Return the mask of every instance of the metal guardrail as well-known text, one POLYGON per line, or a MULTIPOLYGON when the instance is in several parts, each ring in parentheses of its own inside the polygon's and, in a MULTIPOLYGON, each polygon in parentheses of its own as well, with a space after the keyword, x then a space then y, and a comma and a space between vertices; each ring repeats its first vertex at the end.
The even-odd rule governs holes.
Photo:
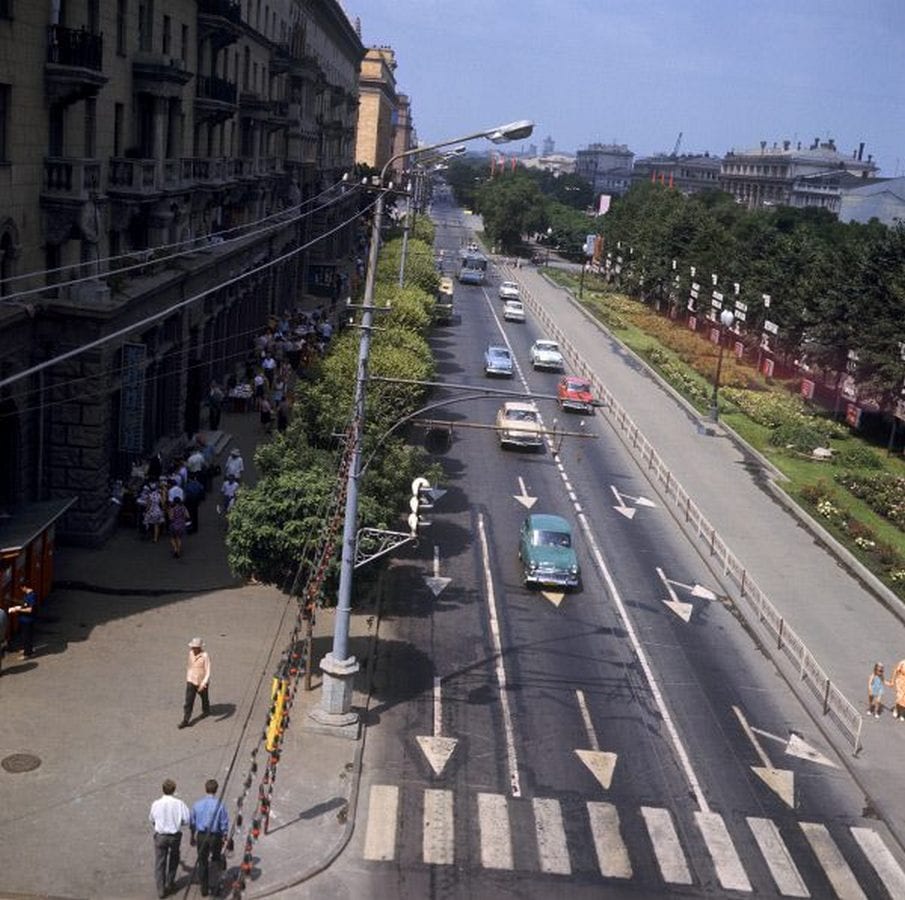
POLYGON ((532 294, 522 285, 522 298, 550 336, 557 341, 573 369, 591 382, 609 422, 649 475, 662 489, 661 495, 675 506, 687 532, 700 544, 704 545, 710 557, 718 564, 723 575, 738 586, 740 601, 737 605, 746 621, 768 637, 772 655, 779 652, 796 668, 799 678, 821 704, 823 715, 830 719, 852 747, 853 755, 861 749, 862 715, 831 680, 804 642, 786 621, 741 562, 733 553, 662 460, 657 452, 623 408, 580 356, 574 346, 532 294))

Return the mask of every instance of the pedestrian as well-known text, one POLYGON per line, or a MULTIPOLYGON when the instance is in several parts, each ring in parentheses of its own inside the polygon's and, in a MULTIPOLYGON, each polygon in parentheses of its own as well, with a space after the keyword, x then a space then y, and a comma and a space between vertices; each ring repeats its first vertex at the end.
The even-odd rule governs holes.
POLYGON ((175 502, 177 498, 184 502, 185 497, 184 490, 179 475, 174 473, 168 480, 167 497, 167 501, 168 507, 175 502))
POLYGON ((9 617, 7 611, 0 605, 0 676, 2 676, 2 665, 3 655, 6 648, 9 628, 9 617))
POLYGON ((277 428, 280 433, 284 433, 288 429, 290 414, 290 406, 288 398, 284 396, 277 407, 276 416, 277 428))
POLYGON ((201 476, 194 473, 190 473, 188 482, 185 488, 185 506, 188 516, 187 533, 193 534, 198 532, 199 524, 199 517, 200 505, 205 496, 205 490, 200 478, 201 476))
POLYGON ((894 688, 896 696, 895 699, 895 708, 893 712, 893 717, 905 723, 905 659, 899 661, 893 673, 892 679, 886 682, 886 685, 894 688))
POLYGON ((227 477, 231 475, 235 476, 236 482, 240 481, 244 472, 244 461, 241 455, 241 451, 235 446, 230 453, 224 468, 224 473, 227 477))
POLYGON ((188 643, 189 651, 187 667, 186 684, 183 718, 178 727, 183 729, 189 725, 196 695, 201 697, 202 710, 201 717, 206 717, 210 714, 209 685, 211 670, 210 658, 200 637, 195 637, 188 643))
POLYGON ((176 496, 169 508, 169 532, 172 556, 178 559, 181 555, 182 542, 190 522, 188 512, 181 496, 176 496))
POLYGON ((868 687, 868 715, 872 715, 877 718, 879 718, 882 707, 883 688, 885 683, 884 678, 884 667, 882 663, 876 662, 873 668, 873 671, 869 678, 868 687))
POLYGON ((35 617, 34 612, 37 601, 36 593, 27 583, 20 586, 21 603, 9 608, 9 613, 18 613, 17 624, 22 636, 22 643, 21 658, 26 659, 34 655, 34 629, 35 617))
POLYGON ((165 520, 165 504, 162 486, 154 481, 145 485, 139 498, 138 503, 144 510, 142 521, 145 529, 150 530, 153 535, 153 542, 157 543, 159 539, 160 529, 165 520))
POLYGON ((209 427, 211 431, 217 431, 219 427, 224 397, 222 390, 217 382, 213 381, 210 386, 208 397, 208 405, 209 427))
POLYGON ((221 486, 221 493, 223 497, 222 503, 217 505, 217 513, 228 514, 234 503, 239 489, 239 484, 234 474, 229 474, 223 482, 221 486))
POLYGON ((197 846, 197 868, 201 896, 207 896, 212 890, 216 893, 218 878, 212 878, 211 863, 221 870, 223 865, 222 851, 228 836, 229 822, 227 811, 217 796, 219 786, 216 779, 208 779, 205 784, 205 797, 193 804, 190 816, 191 844, 197 846))
POLYGON ((259 407, 260 415, 260 422, 262 430, 265 434, 270 434, 272 429, 273 408, 268 398, 265 396, 261 398, 259 407))
POLYGON ((173 780, 168 778, 162 784, 163 795, 153 802, 150 808, 149 818, 154 828, 155 866, 155 878, 158 897, 163 898, 174 890, 176 874, 180 860, 180 847, 183 827, 189 824, 190 814, 188 807, 182 800, 175 796, 176 784, 173 780))

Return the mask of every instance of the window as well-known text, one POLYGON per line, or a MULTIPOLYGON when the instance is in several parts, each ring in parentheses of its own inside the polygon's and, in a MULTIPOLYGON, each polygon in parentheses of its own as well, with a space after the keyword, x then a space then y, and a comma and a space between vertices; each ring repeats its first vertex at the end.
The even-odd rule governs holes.
POLYGON ((87 12, 87 30, 93 35, 98 35, 100 30, 99 7, 99 0, 88 0, 86 14, 87 12))
POLYGON ((0 18, 12 19, 12 0, 0 0, 0 18))
POLYGON ((117 157, 121 156, 122 150, 122 137, 124 110, 124 105, 121 103, 114 103, 114 123, 113 146, 113 156, 117 157))
POLYGON ((5 84, 0 84, 0 162, 8 161, 8 133, 10 113, 10 86, 5 84))
POLYGON ((170 55, 171 49, 171 19, 169 15, 164 15, 163 18, 162 52, 166 56, 170 55))
POLYGON ((153 0, 147 0, 139 5, 139 49, 144 52, 151 52, 153 48, 153 0))
POLYGON ((85 122, 84 145, 84 157, 88 159, 94 158, 96 154, 96 98, 87 98, 85 101, 85 122))
POLYGON ((127 32, 127 0, 117 0, 116 27, 116 53, 121 56, 126 56, 127 42, 126 36, 127 32))
POLYGON ((181 25, 181 58, 184 63, 188 64, 189 40, 189 29, 187 25, 181 25))
POLYGON ((250 52, 250 48, 246 46, 244 50, 243 81, 243 88, 246 92, 250 90, 250 77, 251 71, 250 52))

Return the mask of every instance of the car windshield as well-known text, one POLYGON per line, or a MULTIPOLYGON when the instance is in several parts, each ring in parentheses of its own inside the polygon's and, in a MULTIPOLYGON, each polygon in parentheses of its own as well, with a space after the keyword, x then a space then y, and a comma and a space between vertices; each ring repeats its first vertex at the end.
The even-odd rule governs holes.
POLYGON ((590 392, 590 385, 588 382, 579 380, 569 380, 567 383, 568 390, 576 392, 590 392))
POLYGON ((558 351, 558 346, 556 342, 550 341, 538 341, 535 345, 536 349, 540 351, 558 351))
POLYGON ((493 347, 488 350, 490 356, 509 359, 509 352, 506 348, 493 347))
POLYGON ((568 548, 571 547, 571 535, 566 532, 560 532, 544 530, 536 530, 532 532, 532 540, 531 542, 533 546, 544 546, 568 548))
POLYGON ((538 422, 538 416, 536 412, 531 410, 517 409, 508 409, 504 411, 506 420, 538 422))

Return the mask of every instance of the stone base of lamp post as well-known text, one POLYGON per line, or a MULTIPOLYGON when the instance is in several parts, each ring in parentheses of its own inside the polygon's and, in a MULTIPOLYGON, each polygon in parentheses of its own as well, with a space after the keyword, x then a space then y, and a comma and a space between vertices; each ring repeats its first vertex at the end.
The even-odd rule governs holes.
POLYGON ((320 664, 323 675, 320 704, 309 712, 309 719, 306 724, 307 730, 358 740, 360 732, 360 719, 358 713, 351 710, 351 702, 354 678, 361 667, 354 656, 344 660, 336 660, 331 653, 325 656, 320 664))

